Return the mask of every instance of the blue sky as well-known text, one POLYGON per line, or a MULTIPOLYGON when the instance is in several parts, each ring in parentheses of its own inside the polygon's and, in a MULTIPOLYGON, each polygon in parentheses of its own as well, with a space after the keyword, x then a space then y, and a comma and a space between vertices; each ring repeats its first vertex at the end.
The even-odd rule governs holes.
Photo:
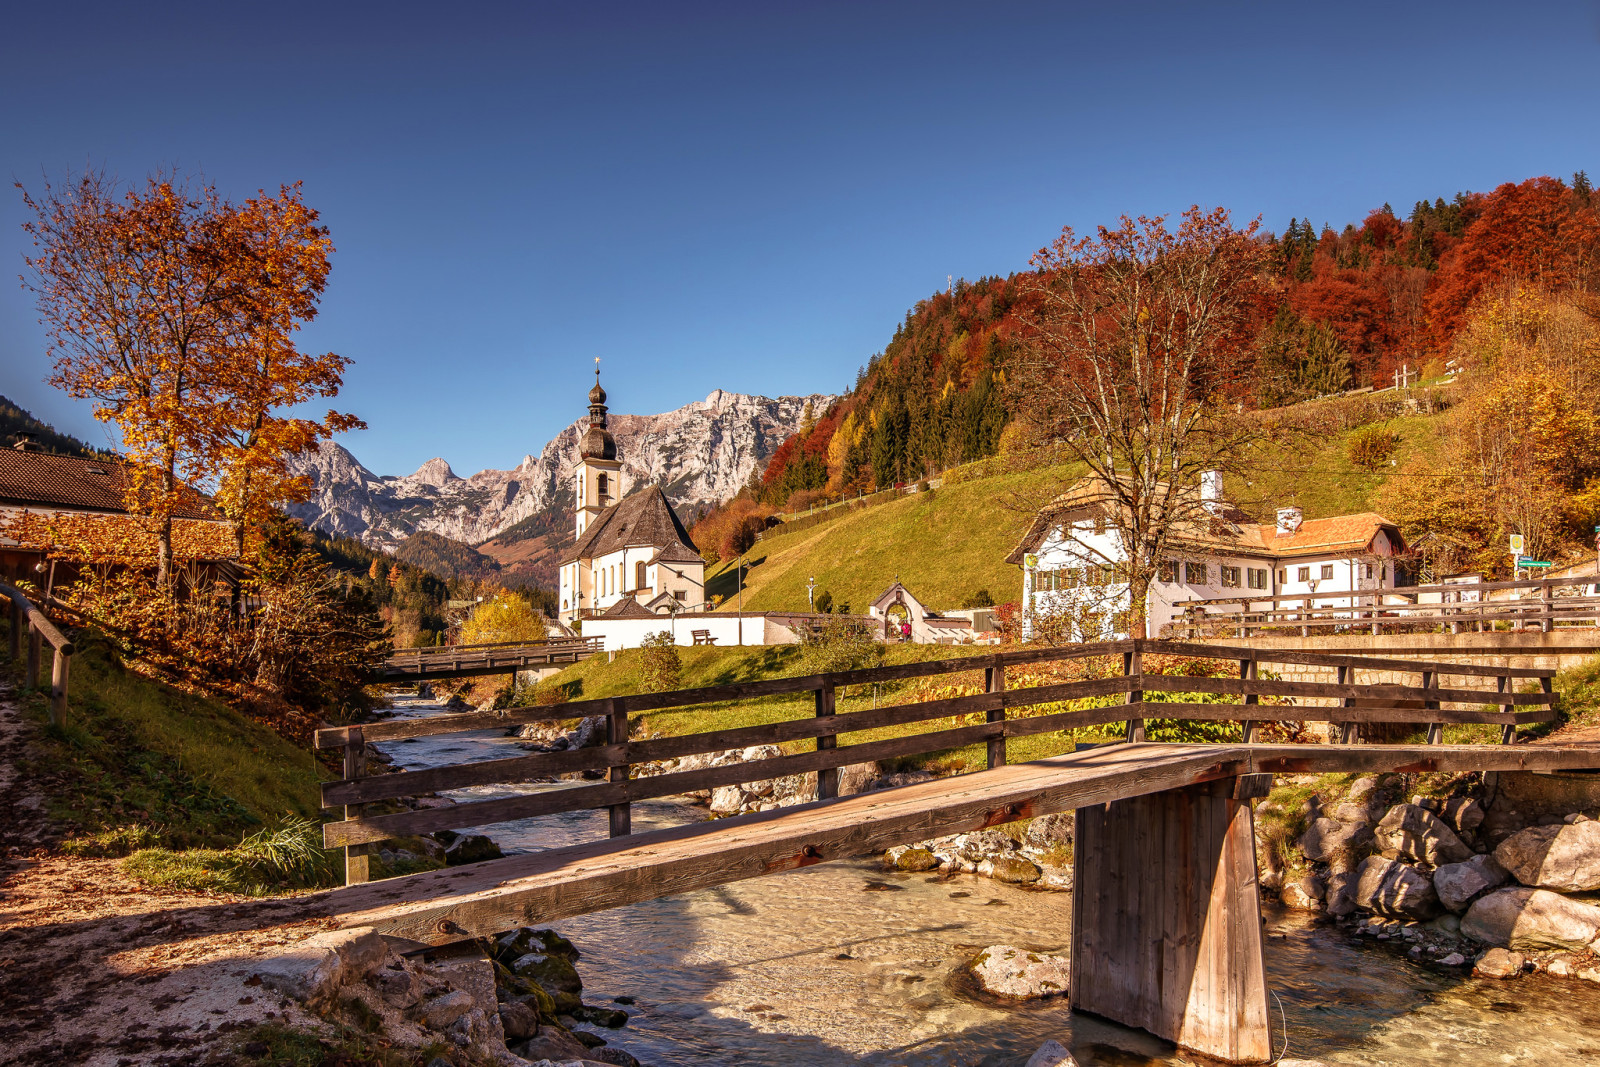
MULTIPOLYGON (((1600 173, 1600 15, 1595 4, 766 4, 352 4, 11 5, 0 38, 0 171, 29 187, 92 164, 133 180, 166 165, 201 172, 233 198, 301 179, 339 248, 321 316, 302 335, 303 344, 354 358, 341 404, 371 424, 344 442, 378 473, 404 473, 441 454, 461 473, 513 464, 581 412, 594 356, 601 356, 614 410, 652 414, 724 389, 770 395, 844 390, 913 304, 955 277, 1011 273, 1061 228, 1218 203, 1280 231, 1292 215, 1342 226, 1387 201, 1403 214, 1414 201, 1542 174, 1600 173)), ((87 408, 43 385, 49 361, 28 293, 0 285, 0 391, 66 430, 104 441, 87 408)), ((16 276, 25 246, 19 193, 0 192, 0 276, 16 276)))

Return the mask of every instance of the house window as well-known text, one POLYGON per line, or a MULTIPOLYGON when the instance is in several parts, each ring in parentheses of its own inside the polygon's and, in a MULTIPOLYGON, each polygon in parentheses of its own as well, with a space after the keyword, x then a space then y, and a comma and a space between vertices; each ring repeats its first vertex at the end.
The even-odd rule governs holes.
POLYGON ((1374 566, 1370 563, 1365 566, 1365 577, 1369 580, 1374 577, 1374 566))
POLYGON ((1322 564, 1320 570, 1320 580, 1332 580, 1334 576, 1334 568, 1333 564, 1322 564))
POLYGON ((1187 562, 1184 566, 1186 583, 1193 585, 1203 585, 1208 584, 1208 565, 1204 563, 1187 562))
POLYGON ((1248 585, 1250 589, 1265 590, 1268 586, 1268 569, 1260 568, 1248 568, 1248 585))
POLYGON ((1221 585, 1225 587, 1236 588, 1240 586, 1241 582, 1240 568, 1236 566, 1222 565, 1220 569, 1220 575, 1221 585))
POLYGON ((636 562, 635 589, 642 589, 646 587, 646 580, 647 570, 645 561, 636 562))
POLYGON ((1310 566, 1302 566, 1297 568, 1297 580, 1302 583, 1306 583, 1310 581, 1310 566))
POLYGON ((1164 560, 1159 562, 1158 573, 1159 581, 1166 583, 1176 583, 1178 571, 1177 562, 1170 560, 1164 560))

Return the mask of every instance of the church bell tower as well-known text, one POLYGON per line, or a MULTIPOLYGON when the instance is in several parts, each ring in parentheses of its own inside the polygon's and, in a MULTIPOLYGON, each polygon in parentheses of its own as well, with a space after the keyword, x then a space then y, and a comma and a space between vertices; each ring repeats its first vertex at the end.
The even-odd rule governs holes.
POLYGON ((590 522, 621 498, 621 464, 617 457, 616 443, 607 428, 606 394, 599 382, 599 360, 596 359, 596 383, 589 393, 589 426, 580 443, 578 464, 574 472, 576 536, 581 538, 590 522))

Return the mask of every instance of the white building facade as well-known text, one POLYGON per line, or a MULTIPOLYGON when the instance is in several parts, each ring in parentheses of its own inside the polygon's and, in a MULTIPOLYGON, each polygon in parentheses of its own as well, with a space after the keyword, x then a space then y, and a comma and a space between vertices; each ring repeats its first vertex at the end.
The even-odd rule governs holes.
MULTIPOLYGON (((1354 595, 1396 586, 1395 560, 1405 549, 1396 526, 1373 512, 1306 521, 1299 508, 1280 508, 1273 525, 1255 523, 1223 502, 1218 478, 1203 489, 1202 520, 1175 524, 1166 558, 1160 560, 1146 596, 1144 635, 1157 637, 1196 600, 1304 595, 1319 608, 1353 607, 1354 595)), ((1047 626, 1059 630, 1062 637, 1090 641, 1128 637, 1130 587, 1117 576, 1127 557, 1111 496, 1082 483, 1042 513, 1007 560, 1022 567, 1022 629, 1025 640, 1047 626)))

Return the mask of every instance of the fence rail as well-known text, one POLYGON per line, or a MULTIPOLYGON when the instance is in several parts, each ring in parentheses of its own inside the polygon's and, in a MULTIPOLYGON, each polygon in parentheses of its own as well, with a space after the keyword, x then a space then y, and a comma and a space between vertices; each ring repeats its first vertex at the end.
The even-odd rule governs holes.
POLYGON ((380 673, 385 680, 443 676, 453 673, 481 673, 508 672, 527 667, 545 665, 555 662, 571 662, 603 650, 603 639, 599 637, 554 640, 541 643, 511 642, 398 650, 386 658, 380 673))
POLYGON ((1332 629, 1367 630, 1372 634, 1447 627, 1455 634, 1464 628, 1493 629, 1502 622, 1516 628, 1534 627, 1543 632, 1574 626, 1600 627, 1600 596, 1589 592, 1598 581, 1594 577, 1419 586, 1287 595, 1264 595, 1190 601, 1183 604, 1184 614, 1172 624, 1176 635, 1190 639, 1227 633, 1244 638, 1271 631, 1297 631, 1303 636, 1332 629))
POLYGON ((324 825, 325 845, 347 848, 347 879, 365 878, 363 851, 373 842, 405 835, 588 809, 608 808, 612 837, 629 833, 631 802, 816 771, 818 800, 836 796, 839 767, 986 743, 988 768, 1006 763, 1005 739, 1120 722, 1129 741, 1143 741, 1146 719, 1243 722, 1245 742, 1251 742, 1263 721, 1320 721, 1336 723, 1349 741, 1361 723, 1427 723, 1429 743, 1441 744, 1443 724, 1499 724, 1502 743, 1515 743, 1517 726, 1555 719, 1550 670, 1444 663, 1138 639, 1058 648, 1036 648, 861 670, 575 702, 499 713, 469 713, 318 730, 316 746, 345 750, 345 779, 322 784, 323 806, 344 809, 346 819, 324 825), (362 768, 368 743, 598 715, 607 718, 605 745, 371 777, 362 768), (808 692, 814 694, 815 714, 809 717, 683 736, 628 740, 629 713, 808 692), (845 713, 835 710, 839 687, 983 670, 983 690, 975 694, 845 713), (363 816, 363 805, 471 786, 525 782, 554 774, 606 771, 607 782, 557 786, 535 793, 390 814, 363 816), (814 750, 716 767, 632 777, 638 764, 757 745, 815 741, 814 750), (1120 655, 1121 675, 1020 688, 1007 687, 1007 669, 1024 665, 1120 655), (1145 670, 1147 654, 1206 659, 1237 665, 1238 677, 1181 676, 1145 670), (842 735, 981 713, 980 722, 839 746, 842 735), (1262 662, 1332 667, 1338 679, 1334 684, 1261 678, 1262 662), (1123 698, 1106 706, 1020 717, 1006 713, 1043 704, 1107 696, 1123 698), (1239 697, 1236 703, 1146 701, 1148 693, 1196 693, 1239 697), (1357 671, 1417 674, 1421 684, 1358 683, 1357 671), (1515 692, 1518 681, 1538 681, 1539 692, 1515 692), (1461 680, 1495 680, 1495 689, 1472 688, 1461 680), (1294 702, 1262 705, 1262 697, 1294 702))
POLYGON ((26 638, 25 687, 38 690, 43 654, 43 643, 48 640, 53 650, 50 690, 50 715, 56 725, 65 725, 68 712, 68 686, 71 660, 75 647, 40 609, 18 590, 9 585, 0 584, 0 592, 10 600, 9 654, 13 662, 23 658, 24 634, 26 638))

